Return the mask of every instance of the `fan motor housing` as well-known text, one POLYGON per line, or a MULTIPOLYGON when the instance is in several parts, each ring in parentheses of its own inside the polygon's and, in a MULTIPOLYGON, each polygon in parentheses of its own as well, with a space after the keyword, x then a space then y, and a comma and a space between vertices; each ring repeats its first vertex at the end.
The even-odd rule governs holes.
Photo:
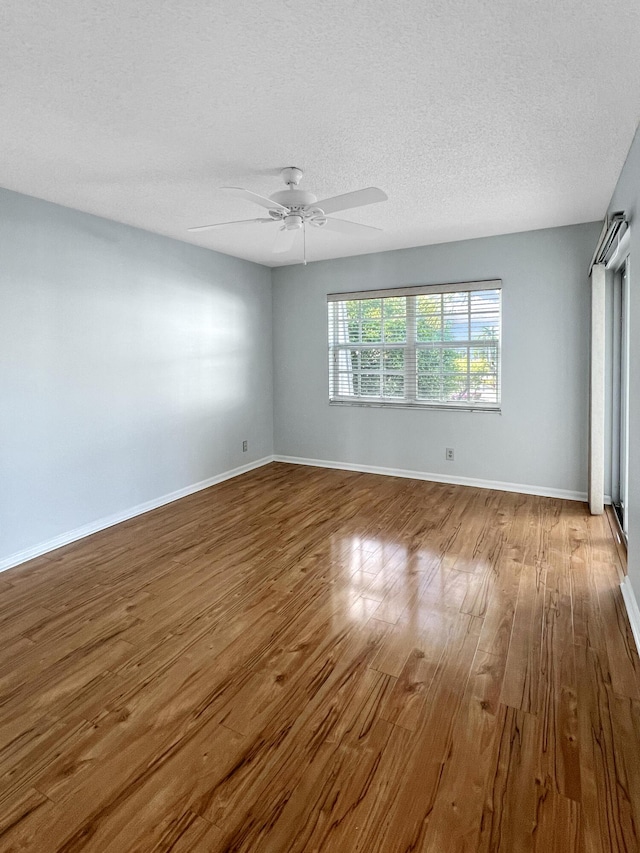
POLYGON ((272 200, 289 208, 298 207, 302 207, 313 204, 317 201, 317 196, 307 191, 295 189, 288 189, 277 192, 270 196, 272 200))

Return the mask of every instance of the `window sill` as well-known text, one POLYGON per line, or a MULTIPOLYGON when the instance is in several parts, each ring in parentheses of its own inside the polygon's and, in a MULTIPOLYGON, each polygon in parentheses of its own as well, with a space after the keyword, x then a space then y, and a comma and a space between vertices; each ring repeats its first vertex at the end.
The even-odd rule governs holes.
POLYGON ((358 400, 345 400, 329 399, 329 406, 343 407, 384 408, 436 411, 459 411, 477 413, 502 414, 500 406, 488 407, 484 407, 460 404, 428 404, 405 402, 398 401, 394 402, 371 400, 372 401, 358 400))

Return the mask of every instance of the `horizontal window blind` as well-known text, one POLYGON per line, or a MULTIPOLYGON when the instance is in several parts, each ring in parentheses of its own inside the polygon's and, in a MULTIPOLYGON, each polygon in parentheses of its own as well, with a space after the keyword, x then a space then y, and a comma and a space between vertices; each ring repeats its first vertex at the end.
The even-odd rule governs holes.
POLYGON ((489 281, 329 295, 328 300, 329 326, 329 394, 332 402, 496 410, 500 405, 501 281, 489 281))

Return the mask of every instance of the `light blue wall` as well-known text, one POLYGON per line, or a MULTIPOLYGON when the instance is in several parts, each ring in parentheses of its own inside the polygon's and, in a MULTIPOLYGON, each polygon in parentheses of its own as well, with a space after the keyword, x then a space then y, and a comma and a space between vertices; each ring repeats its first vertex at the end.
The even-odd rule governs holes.
POLYGON ((628 497, 628 572, 636 597, 640 602, 640 222, 637 217, 640 206, 640 129, 636 134, 610 204, 609 211, 625 210, 631 224, 630 275, 629 282, 630 311, 629 320, 630 328, 629 399, 629 474, 628 497))
POLYGON ((503 482, 583 494, 587 488, 587 454, 589 311, 588 264, 599 233, 599 223, 581 225, 374 254, 276 269, 274 276, 275 449, 281 455, 503 482), (330 406, 328 402, 326 297, 328 293, 493 278, 503 279, 502 415, 428 410, 424 411, 330 406), (445 447, 455 448, 455 463, 445 461, 445 447))
POLYGON ((7 191, 0 191, 0 559, 70 531, 273 453, 271 274, 266 268, 7 191), (249 439, 249 452, 242 453, 242 439, 249 439))

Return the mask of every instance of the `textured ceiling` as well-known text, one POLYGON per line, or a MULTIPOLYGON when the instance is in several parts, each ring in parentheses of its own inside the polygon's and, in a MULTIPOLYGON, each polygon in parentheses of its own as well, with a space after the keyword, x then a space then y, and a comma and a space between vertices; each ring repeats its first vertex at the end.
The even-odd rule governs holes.
POLYGON ((343 213, 343 217, 384 228, 373 241, 314 230, 307 242, 310 260, 594 220, 604 214, 640 114, 640 6, 604 0, 467 0, 357 0, 261 0, 99 0, 3 0, 0 12, 0 184, 5 187, 269 265, 296 262, 300 251, 274 257, 271 253, 275 226, 268 224, 188 234, 188 226, 264 215, 262 209, 218 191, 222 184, 240 185, 267 196, 281 188, 279 168, 295 164, 306 172, 301 186, 323 197, 375 184, 386 190, 389 202, 343 213))

